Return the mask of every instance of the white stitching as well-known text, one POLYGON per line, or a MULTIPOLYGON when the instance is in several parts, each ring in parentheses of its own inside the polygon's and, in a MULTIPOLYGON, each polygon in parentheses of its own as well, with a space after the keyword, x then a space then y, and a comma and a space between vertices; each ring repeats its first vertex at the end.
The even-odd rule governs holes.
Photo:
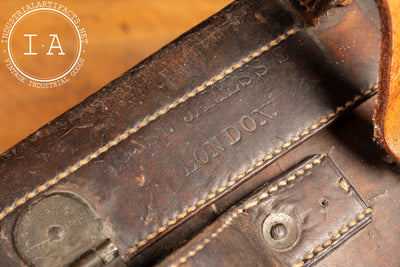
POLYGON ((185 256, 180 257, 179 262, 175 264, 171 265, 171 267, 177 267, 186 262, 190 258, 196 255, 196 253, 203 249, 206 244, 210 243, 212 239, 214 239, 227 228, 238 215, 243 213, 248 210, 258 205, 260 202, 276 192, 280 188, 282 188, 286 186, 303 175, 304 175, 306 170, 310 170, 317 164, 321 163, 326 154, 323 154, 290 176, 284 180, 270 187, 268 191, 263 193, 255 200, 246 204, 242 209, 237 209, 227 216, 223 224, 213 232, 208 237, 203 239, 203 241, 193 250, 188 251, 185 256))
POLYGON ((126 130, 126 131, 115 138, 102 147, 99 148, 95 151, 65 170, 64 172, 58 174, 53 178, 48 181, 31 192, 26 194, 25 196, 14 201, 12 205, 8 206, 4 210, 0 212, 0 221, 8 214, 24 203, 38 194, 46 190, 51 186, 57 183, 86 164, 122 141, 128 138, 129 136, 145 126, 150 122, 155 120, 177 106, 178 104, 183 103, 208 87, 212 85, 237 69, 242 67, 246 63, 257 57, 266 51, 275 46, 295 33, 296 33, 296 29, 291 29, 286 32, 248 56, 242 59, 231 67, 222 72, 200 86, 195 88, 190 92, 179 98, 169 105, 144 119, 135 126, 126 130))
POLYGON ((292 267, 301 267, 305 265, 308 260, 310 260, 316 256, 316 255, 324 250, 333 244, 333 242, 337 240, 341 237, 353 227, 355 226, 362 221, 367 216, 373 211, 372 208, 368 207, 361 213, 357 215, 356 219, 351 220, 347 225, 343 227, 336 233, 331 236, 331 238, 326 241, 320 246, 319 246, 313 250, 313 252, 305 256, 301 261, 297 263, 292 265, 292 267))
MULTIPOLYGON (((279 148, 274 150, 273 153, 266 155, 263 159, 259 161, 255 164, 247 169, 241 174, 240 174, 233 180, 228 182, 226 186, 223 186, 219 188, 212 193, 208 194, 205 198, 198 201, 195 204, 172 219, 142 240, 133 247, 128 249, 123 257, 126 258, 127 254, 131 254, 136 252, 139 248, 145 245, 150 240, 149 236, 156 236, 161 233, 167 230, 167 227, 176 224, 178 220, 182 219, 186 217, 192 212, 196 210, 201 206, 207 201, 214 198, 218 195, 222 193, 236 184, 243 178, 248 174, 247 170, 251 169, 252 171, 263 165, 264 163, 273 159, 284 151, 283 148, 288 142, 291 145, 295 144, 296 142, 305 137, 314 131, 320 126, 326 124, 335 116, 345 110, 344 106, 341 106, 336 109, 336 111, 329 114, 324 118, 319 121, 319 123, 313 125, 302 132, 302 133, 286 142, 279 148)), ((351 102, 351 105, 346 105, 346 108, 348 108, 362 98, 359 96, 365 96, 372 93, 372 89, 365 91, 362 95, 358 95, 351 101, 345 102, 347 103, 351 102)), ((376 84, 373 88, 374 89, 378 88, 376 84)))

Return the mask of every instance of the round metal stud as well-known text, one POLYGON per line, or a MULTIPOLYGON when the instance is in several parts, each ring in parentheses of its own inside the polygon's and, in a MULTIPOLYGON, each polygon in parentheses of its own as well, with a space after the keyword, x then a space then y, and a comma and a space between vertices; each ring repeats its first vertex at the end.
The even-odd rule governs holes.
POLYGON ((282 213, 272 213, 267 216, 263 223, 262 227, 263 235, 268 245, 274 249, 278 250, 282 250, 287 249, 294 245, 298 239, 299 233, 297 225, 294 219, 290 216, 286 214, 282 213))

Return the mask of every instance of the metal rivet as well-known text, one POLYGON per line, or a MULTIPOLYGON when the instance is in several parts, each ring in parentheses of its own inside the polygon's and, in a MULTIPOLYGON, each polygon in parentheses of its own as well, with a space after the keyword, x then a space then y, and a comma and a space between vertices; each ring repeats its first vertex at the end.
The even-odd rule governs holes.
POLYGON ((281 240, 287 236, 287 228, 282 224, 278 223, 278 224, 273 225, 270 232, 271 236, 274 240, 281 240))
POLYGON ((290 216, 284 213, 270 213, 266 218, 263 223, 262 227, 262 231, 264 238, 269 246, 274 249, 279 250, 284 250, 289 248, 295 244, 298 239, 299 233, 296 221, 290 216))

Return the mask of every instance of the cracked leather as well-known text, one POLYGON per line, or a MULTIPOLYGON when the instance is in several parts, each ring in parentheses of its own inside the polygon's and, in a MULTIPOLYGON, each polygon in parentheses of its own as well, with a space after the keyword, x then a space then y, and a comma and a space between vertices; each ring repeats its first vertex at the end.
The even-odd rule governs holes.
POLYGON ((373 94, 378 79, 381 39, 379 12, 372 0, 357 0, 345 7, 335 7, 322 16, 315 27, 305 26, 301 15, 286 2, 276 1, 237 1, 168 45, 106 86, 74 108, 37 131, 2 155, 0 159, 0 211, 3 215, 1 222, 0 256, 4 265, 24 265, 13 245, 13 228, 19 213, 32 202, 45 195, 62 191, 76 195, 89 205, 103 222, 104 230, 117 246, 125 261, 137 265, 148 265, 162 258, 197 233, 242 196, 249 193, 249 187, 240 184, 255 179, 260 171, 266 169, 273 172, 274 168, 268 166, 328 125, 345 110, 359 104, 373 94), (132 134, 103 149, 110 141, 120 137, 128 129, 138 129, 132 134), (49 185, 50 180, 67 170, 69 174, 49 185), (84 160, 95 151, 100 151, 94 159, 84 160), (206 88, 193 95, 193 88, 206 88), (231 197, 230 201, 218 200, 223 197, 231 197), (75 169, 76 162, 84 162, 75 169), (174 102, 180 103, 169 109, 174 102), (153 114, 161 114, 152 119, 153 114))

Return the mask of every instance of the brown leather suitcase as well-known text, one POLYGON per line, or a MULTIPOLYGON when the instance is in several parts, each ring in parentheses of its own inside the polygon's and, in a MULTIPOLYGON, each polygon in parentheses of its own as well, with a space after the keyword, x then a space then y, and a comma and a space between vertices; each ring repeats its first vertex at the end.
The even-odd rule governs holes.
POLYGON ((372 0, 334 1, 238 0, 157 52, 66 113, 37 131, 2 155, 0 159, 0 265, 5 266, 151 266, 309 266, 316 263, 322 266, 400 266, 397 246, 400 233, 398 208, 399 168, 373 140, 372 114, 374 107, 374 95, 378 87, 381 46, 386 41, 380 26, 388 23, 380 13, 379 4, 372 0))

